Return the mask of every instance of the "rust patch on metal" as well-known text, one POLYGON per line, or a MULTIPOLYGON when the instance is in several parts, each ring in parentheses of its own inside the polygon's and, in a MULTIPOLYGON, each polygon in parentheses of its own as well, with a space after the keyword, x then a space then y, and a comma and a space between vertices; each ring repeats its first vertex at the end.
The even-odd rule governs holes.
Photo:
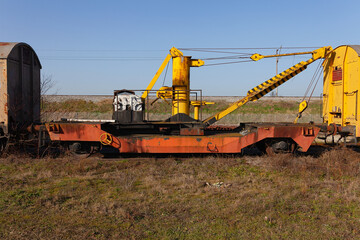
POLYGON ((189 136, 200 136, 204 135, 204 130, 199 128, 184 128, 180 129, 180 135, 189 136))
POLYGON ((49 126, 49 132, 52 132, 58 134, 62 133, 61 129, 59 124, 54 123, 50 123, 49 126))
POLYGON ((221 131, 230 131, 235 129, 239 126, 227 126, 215 125, 211 125, 207 127, 206 126, 206 130, 221 131))

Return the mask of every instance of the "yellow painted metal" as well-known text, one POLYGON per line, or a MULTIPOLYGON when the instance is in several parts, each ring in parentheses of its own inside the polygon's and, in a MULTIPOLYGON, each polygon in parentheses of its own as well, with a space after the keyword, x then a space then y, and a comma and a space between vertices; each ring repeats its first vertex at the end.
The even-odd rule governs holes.
POLYGON ((310 54, 314 54, 314 52, 313 51, 309 51, 307 52, 290 53, 284 54, 267 55, 256 54, 258 53, 252 55, 250 58, 255 61, 262 60, 260 59, 266 58, 277 57, 288 56, 299 55, 310 54))
POLYGON ((172 116, 179 113, 183 113, 189 115, 189 106, 190 92, 189 94, 190 86, 189 76, 190 74, 190 57, 179 56, 172 58, 173 66, 173 87, 172 116))
POLYGON ((159 99, 167 99, 172 98, 172 115, 179 113, 183 113, 189 115, 190 99, 190 67, 199 67, 205 64, 203 60, 197 59, 191 59, 191 57, 183 56, 183 53, 175 47, 172 47, 169 52, 170 52, 165 59, 158 70, 146 89, 142 96, 142 99, 145 99, 148 95, 149 92, 153 87, 166 66, 172 57, 173 69, 173 78, 172 87, 161 87, 157 93, 157 99, 153 103, 159 99))
POLYGON ((148 96, 149 91, 151 91, 156 82, 166 66, 170 60, 172 56, 173 55, 168 54, 158 70, 153 78, 142 95, 141 98, 144 99, 148 96))
POLYGON ((337 47, 323 64, 324 74, 323 99, 323 117, 324 123, 331 124, 338 124, 342 126, 356 126, 356 137, 360 137, 360 117, 359 119, 360 107, 359 105, 360 101, 360 46, 353 46, 346 45, 337 47))
POLYGON ((194 106, 194 118, 195 120, 199 120, 199 112, 200 106, 194 106))
POLYGON ((172 58, 173 69, 172 74, 173 81, 172 84, 173 93, 172 108, 172 115, 177 115, 175 114, 181 113, 189 115, 190 99, 190 67, 198 67, 203 65, 205 63, 201 60, 197 59, 191 59, 191 57, 183 56, 182 52, 176 49, 177 48, 172 48, 170 51, 173 57, 172 58))
POLYGON ((300 113, 304 112, 307 108, 308 106, 308 102, 306 100, 302 101, 299 105, 299 113, 300 113))
POLYGON ((183 56, 183 53, 178 49, 174 47, 173 47, 170 49, 170 53, 172 57, 179 57, 183 56))
POLYGON ((199 67, 204 65, 204 61, 200 59, 191 59, 190 66, 191 67, 199 67))
MULTIPOLYGON (((326 56, 332 51, 332 47, 323 47, 311 52, 313 57, 305 62, 303 61, 282 72, 279 74, 248 91, 247 96, 232 104, 228 108, 202 121, 208 125, 210 125, 214 123, 245 104, 250 101, 255 101, 268 93, 307 68, 308 65, 320 58, 324 58, 326 56)), ((305 52, 305 55, 310 52, 305 52)), ((276 55, 270 55, 273 56, 278 56, 276 55)))
POLYGON ((303 112, 306 110, 308 106, 308 102, 306 100, 302 101, 299 105, 299 108, 297 116, 295 120, 294 119, 294 123, 297 123, 298 119, 301 118, 303 112))
POLYGON ((156 93, 157 98, 162 99, 172 99, 173 95, 173 91, 172 87, 171 87, 164 86, 160 88, 156 93))
POLYGON ((160 99, 164 100, 167 104, 168 103, 166 99, 172 99, 173 94, 172 87, 164 86, 160 88, 156 93, 156 97, 157 97, 156 99, 152 101, 151 105, 152 105, 157 101, 160 99))
POLYGON ((201 106, 215 104, 215 102, 198 101, 191 101, 191 105, 195 106, 194 107, 194 118, 195 120, 199 120, 199 111, 201 106))

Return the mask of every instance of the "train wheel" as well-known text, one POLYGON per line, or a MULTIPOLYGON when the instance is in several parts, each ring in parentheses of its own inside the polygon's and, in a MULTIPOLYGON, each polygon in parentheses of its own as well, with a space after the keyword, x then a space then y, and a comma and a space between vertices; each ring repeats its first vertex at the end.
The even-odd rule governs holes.
POLYGON ((95 153, 99 151, 100 147, 96 145, 89 144, 87 143, 76 142, 69 145, 68 148, 69 149, 71 154, 78 157, 82 158, 86 158, 89 157, 95 153))
POLYGON ((295 152, 297 148, 297 144, 291 139, 264 139, 256 144, 257 148, 264 154, 271 155, 273 155, 277 153, 293 153, 295 152))

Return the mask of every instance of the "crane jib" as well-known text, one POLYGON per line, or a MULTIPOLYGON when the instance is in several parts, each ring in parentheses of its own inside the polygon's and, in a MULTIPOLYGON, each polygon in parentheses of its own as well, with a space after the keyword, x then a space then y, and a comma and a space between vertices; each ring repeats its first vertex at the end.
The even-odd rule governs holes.
POLYGON ((268 93, 281 85, 307 68, 307 65, 305 65, 298 67, 296 65, 292 68, 297 67, 293 69, 287 73, 283 72, 278 75, 279 77, 276 76, 272 78, 252 89, 248 91, 247 95, 255 95, 250 99, 253 101, 258 99, 262 97, 268 93))
POLYGON ((293 66, 261 84, 254 88, 249 91, 245 97, 229 106, 228 108, 219 113, 204 120, 203 123, 210 125, 214 123, 243 105, 250 101, 255 101, 262 97, 271 91, 284 83, 301 72, 306 69, 308 65, 317 60, 312 58, 305 62, 301 62, 293 66))

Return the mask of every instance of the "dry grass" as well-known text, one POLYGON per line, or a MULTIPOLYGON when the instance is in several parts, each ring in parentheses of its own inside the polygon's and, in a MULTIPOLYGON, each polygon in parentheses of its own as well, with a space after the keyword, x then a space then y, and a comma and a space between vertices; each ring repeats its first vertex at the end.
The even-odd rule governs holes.
POLYGON ((111 112, 113 108, 111 99, 105 100, 99 102, 87 101, 79 99, 77 100, 68 100, 61 102, 48 102, 44 101, 41 107, 43 112, 92 112, 92 113, 96 112, 101 113, 111 112))
POLYGON ((98 158, 78 159, 67 157, 55 159, 35 159, 12 156, 0 159, 0 239, 143 239, 278 239, 356 239, 359 235, 360 219, 360 154, 351 150, 339 149, 325 152, 318 157, 285 155, 266 156, 222 157, 209 156, 202 158, 131 158, 111 160, 98 158), (224 181, 223 187, 209 186, 206 182, 211 184, 224 181))
POLYGON ((111 99, 105 100, 98 102, 87 101, 78 99, 79 100, 68 100, 61 102, 51 102, 43 101, 41 108, 41 118, 43 122, 50 121, 54 121, 52 120, 58 121, 64 118, 94 119, 112 119, 112 114, 113 108, 111 99))
MULTIPOLYGON (((298 101, 292 101, 288 102, 284 101, 274 101, 268 100, 264 101, 260 101, 254 102, 250 102, 235 111, 219 122, 219 124, 238 124, 241 122, 272 122, 276 121, 287 122, 291 122, 295 119, 298 109, 298 101)), ((81 100, 68 100, 61 102, 42 102, 42 120, 45 121, 59 120, 62 118, 98 119, 112 119, 112 103, 111 99, 96 102, 81 100)), ((149 120, 158 120, 165 119, 171 116, 171 104, 161 101, 157 101, 153 105, 147 104, 146 118, 149 117, 149 120)), ((320 101, 313 101, 300 120, 300 122, 308 122, 310 121, 321 122, 322 120, 320 116, 320 101)), ((207 105, 202 108, 202 120, 226 108, 230 103, 224 101, 220 101, 213 105, 207 105)), ((190 113, 193 114, 193 108, 191 105, 190 113)))
MULTIPOLYGON (((111 99, 105 100, 99 102, 87 101, 78 99, 80 100, 68 100, 61 102, 43 102, 42 108, 43 112, 90 112, 105 113, 112 112, 112 103, 111 99)), ((236 114, 250 113, 255 114, 263 114, 286 113, 296 113, 298 108, 299 103, 296 101, 274 101, 269 100, 265 101, 250 102, 245 105, 234 112, 236 114)), ((171 104, 164 101, 156 101, 153 105, 149 104, 147 106, 149 113, 171 113, 171 104)), ((226 108, 230 103, 224 101, 220 101, 212 105, 207 105, 201 108, 204 114, 214 114, 226 108)), ((312 101, 307 112, 314 114, 319 114, 320 110, 320 101, 312 101)), ((190 112, 194 112, 192 108, 190 112)))

